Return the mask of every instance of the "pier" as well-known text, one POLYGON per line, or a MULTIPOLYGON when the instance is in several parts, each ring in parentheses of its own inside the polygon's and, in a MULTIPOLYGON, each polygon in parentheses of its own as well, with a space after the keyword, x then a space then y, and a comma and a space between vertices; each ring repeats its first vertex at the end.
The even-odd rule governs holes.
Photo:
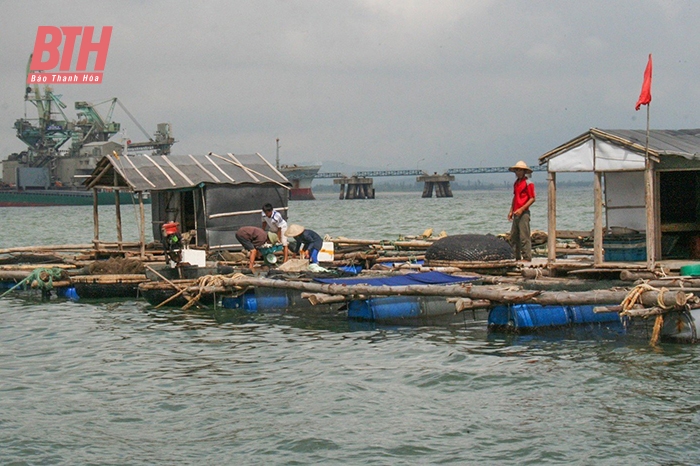
POLYGON ((353 176, 351 177, 345 177, 337 179, 334 179, 334 184, 340 185, 340 190, 339 199, 374 199, 375 195, 375 191, 373 185, 373 178, 353 176))
MULTIPOLYGON (((443 175, 435 172, 431 175, 422 170, 415 169, 403 170, 389 170, 359 171, 350 176, 345 175, 339 172, 332 172, 318 173, 314 178, 325 179, 333 179, 334 185, 340 185, 339 199, 375 199, 375 193, 373 185, 373 177, 403 176, 417 176, 416 181, 424 183, 422 198, 431 198, 434 190, 436 197, 453 197, 450 182, 454 181, 457 174, 481 174, 508 173, 510 167, 477 167, 475 168, 449 168, 443 175)), ((546 171, 546 167, 537 165, 532 167, 533 172, 546 171)))
POLYGON ((432 198, 433 194, 433 189, 435 189, 436 197, 440 198, 445 197, 453 197, 450 185, 450 182, 455 180, 454 176, 449 174, 439 175, 435 173, 432 175, 424 175, 417 177, 417 182, 424 182, 424 187, 422 195, 423 198, 432 198))

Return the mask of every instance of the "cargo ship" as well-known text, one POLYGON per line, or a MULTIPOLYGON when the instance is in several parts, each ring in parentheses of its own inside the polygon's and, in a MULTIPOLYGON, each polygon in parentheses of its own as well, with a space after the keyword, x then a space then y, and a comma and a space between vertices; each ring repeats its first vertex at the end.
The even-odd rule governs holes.
POLYGON ((315 198, 312 192, 312 181, 321 168, 321 165, 308 165, 304 166, 290 165, 281 165, 278 170, 289 180, 292 185, 290 193, 290 200, 314 200, 315 198))
MULTIPOLYGON (((99 160, 106 154, 127 154, 127 146, 130 152, 149 151, 155 154, 169 154, 174 141, 170 124, 161 122, 153 138, 146 133, 147 142, 137 142, 125 141, 122 145, 109 139, 121 130, 121 124, 111 120, 115 106, 119 105, 141 130, 141 126, 115 97, 96 104, 86 102, 74 102, 78 119, 70 119, 64 110, 67 106, 50 86, 44 86, 42 91, 39 84, 25 87, 24 100, 36 107, 38 118, 18 118, 15 123, 16 135, 26 146, 26 150, 11 154, 2 163, 2 181, 0 185, 0 206, 93 205, 93 193, 85 189, 83 182, 91 175, 99 160), (110 104, 105 117, 100 114, 97 107, 104 104, 110 104)), ((99 192, 98 203, 104 205, 115 204, 114 192, 99 192)), ((120 203, 131 203, 133 199, 131 193, 120 192, 120 203)))
POLYGON ((289 195, 289 200, 315 200, 312 190, 312 182, 315 177, 321 168, 321 164, 305 165, 288 165, 284 164, 280 165, 280 139, 276 138, 276 169, 289 180, 292 186, 289 195))
MULTIPOLYGON (((31 189, 23 190, 4 188, 0 190, 0 207, 26 207, 49 206, 66 206, 87 205, 92 206, 94 201, 92 192, 84 190, 68 189, 31 189)), ((115 205, 115 196, 114 192, 102 191, 98 193, 98 205, 115 205)), ((119 192, 120 205, 126 205, 137 204, 138 201, 133 194, 126 192, 119 192)), ((144 203, 150 203, 150 198, 144 199, 144 203)))

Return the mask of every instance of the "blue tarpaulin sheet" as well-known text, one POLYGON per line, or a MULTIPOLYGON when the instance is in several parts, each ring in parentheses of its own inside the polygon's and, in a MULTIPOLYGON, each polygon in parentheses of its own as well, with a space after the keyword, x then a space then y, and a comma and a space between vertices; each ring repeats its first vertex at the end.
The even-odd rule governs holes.
POLYGON ((433 271, 421 273, 411 273, 402 275, 368 278, 339 278, 335 279, 321 278, 316 278, 315 280, 322 283, 331 284, 337 284, 356 285, 361 284, 375 286, 380 286, 384 285, 389 286, 428 285, 442 285, 469 282, 477 280, 480 277, 461 277, 449 275, 441 272, 433 271))

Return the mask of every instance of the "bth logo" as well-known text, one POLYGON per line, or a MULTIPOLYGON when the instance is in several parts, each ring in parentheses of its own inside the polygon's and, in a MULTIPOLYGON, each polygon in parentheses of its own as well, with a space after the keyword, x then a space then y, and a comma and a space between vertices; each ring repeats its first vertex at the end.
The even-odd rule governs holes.
POLYGON ((43 83, 48 84, 97 84, 102 82, 112 30, 112 26, 104 26, 97 41, 93 40, 94 27, 66 26, 61 27, 49 26, 39 26, 37 33, 29 72, 27 78, 27 84, 43 83), (75 69, 71 69, 77 37, 81 37, 75 69), (95 54, 94 70, 88 72, 87 67, 91 52, 95 54), (57 72, 49 71, 58 68, 57 72), (63 44, 62 51, 58 48, 63 44))

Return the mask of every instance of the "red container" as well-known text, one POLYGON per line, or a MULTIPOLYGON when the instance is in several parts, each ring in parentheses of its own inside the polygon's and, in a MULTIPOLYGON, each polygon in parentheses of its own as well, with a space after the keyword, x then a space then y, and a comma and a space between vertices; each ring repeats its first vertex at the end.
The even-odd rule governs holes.
POLYGON ((168 235, 175 234, 179 232, 179 223, 177 222, 169 222, 164 224, 163 224, 162 228, 166 235, 168 235))

